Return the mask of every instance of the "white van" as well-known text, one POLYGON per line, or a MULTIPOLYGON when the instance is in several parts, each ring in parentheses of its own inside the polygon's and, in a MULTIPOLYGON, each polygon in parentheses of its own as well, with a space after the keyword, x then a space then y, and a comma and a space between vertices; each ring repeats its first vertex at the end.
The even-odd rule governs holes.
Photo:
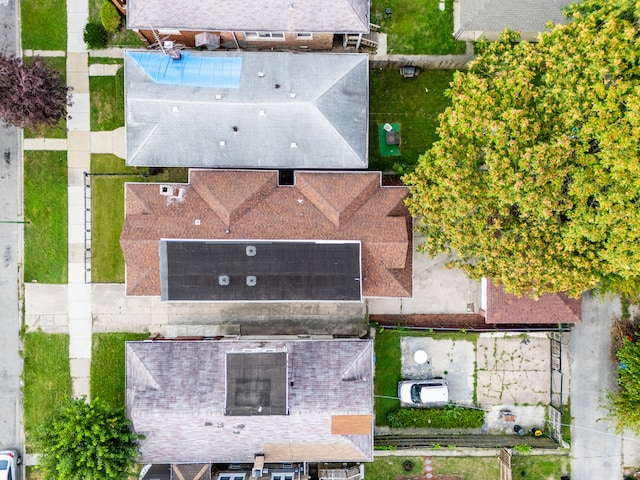
POLYGON ((406 406, 442 406, 449 403, 448 383, 444 380, 440 379, 434 379, 430 380, 413 380, 401 381, 398 385, 398 396, 402 404, 406 406))

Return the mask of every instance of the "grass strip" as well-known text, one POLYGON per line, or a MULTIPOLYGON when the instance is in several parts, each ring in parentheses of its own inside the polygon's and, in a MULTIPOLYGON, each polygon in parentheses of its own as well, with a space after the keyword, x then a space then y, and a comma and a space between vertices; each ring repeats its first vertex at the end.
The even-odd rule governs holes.
POLYGON ((24 425, 27 442, 27 452, 30 447, 29 438, 30 432, 39 425, 42 420, 55 412, 72 395, 69 361, 69 335, 57 334, 48 334, 40 332, 33 332, 24 334, 23 406, 24 410, 24 425))
POLYGON ((25 263, 24 282, 36 281, 43 283, 63 284, 67 282, 68 252, 67 161, 66 151, 25 151, 24 156, 24 188, 25 218, 29 223, 25 226, 24 241, 24 253, 25 263))
POLYGON ((376 357, 374 390, 375 394, 374 405, 377 426, 384 426, 388 425, 387 417, 390 412, 396 410, 401 405, 397 397, 397 385, 401 378, 401 360, 400 341, 401 335, 399 332, 387 330, 380 330, 376 333, 375 342, 375 359, 376 357))
POLYGON ((67 8, 65 0, 22 0, 20 6, 22 45, 22 49, 53 50, 59 50, 66 51, 67 47, 67 8))

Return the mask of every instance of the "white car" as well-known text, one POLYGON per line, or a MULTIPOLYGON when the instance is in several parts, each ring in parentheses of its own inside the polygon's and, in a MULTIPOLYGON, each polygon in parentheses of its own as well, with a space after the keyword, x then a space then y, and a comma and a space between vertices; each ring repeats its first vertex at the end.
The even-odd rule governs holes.
POLYGON ((19 454, 16 450, 2 450, 0 453, 0 480, 15 480, 19 478, 19 469, 18 467, 21 463, 21 458, 19 454))
POLYGON ((414 406, 442 406, 449 403, 448 383, 444 380, 440 379, 434 379, 430 380, 411 380, 398 382, 398 397, 403 405, 414 406))

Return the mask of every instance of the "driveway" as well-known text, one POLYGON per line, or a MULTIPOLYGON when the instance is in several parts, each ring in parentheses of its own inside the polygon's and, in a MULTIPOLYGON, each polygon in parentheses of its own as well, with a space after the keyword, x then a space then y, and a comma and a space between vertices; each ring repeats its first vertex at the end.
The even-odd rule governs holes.
POLYGON ((583 296, 582 307, 582 323, 573 328, 570 341, 571 372, 572 380, 571 386, 572 442, 572 477, 578 479, 622 479, 622 439, 613 433, 613 428, 610 422, 603 420, 607 413, 601 406, 601 402, 607 390, 615 388, 615 368, 609 357, 609 332, 612 318, 622 315, 619 299, 595 299, 592 294, 588 293, 583 296))

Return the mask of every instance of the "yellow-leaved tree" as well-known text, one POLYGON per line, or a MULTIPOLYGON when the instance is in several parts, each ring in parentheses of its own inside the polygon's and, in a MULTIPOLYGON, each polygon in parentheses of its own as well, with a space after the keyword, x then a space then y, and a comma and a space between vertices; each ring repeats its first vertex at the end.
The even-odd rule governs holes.
POLYGON ((568 24, 554 26, 540 35, 537 43, 520 42, 517 32, 506 31, 498 43, 479 42, 479 55, 466 72, 457 72, 448 92, 453 104, 441 115, 440 139, 420 160, 416 171, 403 177, 413 193, 407 204, 426 240, 420 247, 427 254, 455 251, 460 259, 452 263, 474 278, 490 277, 516 295, 566 291, 575 297, 587 289, 632 293, 640 289, 640 0, 585 0, 567 8, 568 24))

